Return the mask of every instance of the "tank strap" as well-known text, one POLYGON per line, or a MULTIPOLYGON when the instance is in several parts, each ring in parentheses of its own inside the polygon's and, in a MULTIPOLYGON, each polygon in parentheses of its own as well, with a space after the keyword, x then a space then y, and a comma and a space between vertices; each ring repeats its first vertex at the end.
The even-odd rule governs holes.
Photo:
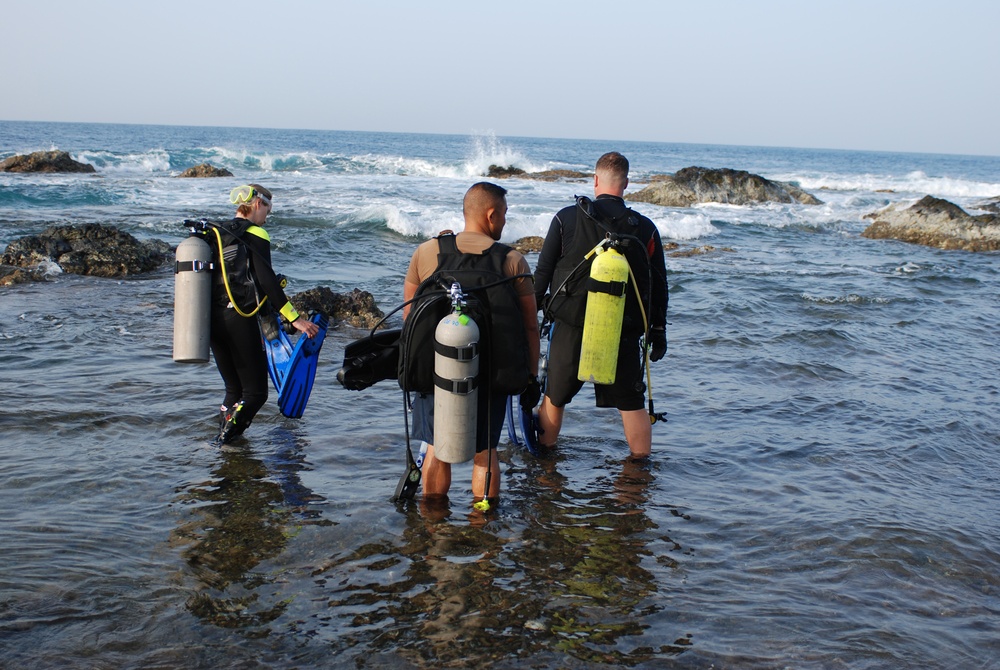
POLYGON ((479 355, 478 342, 474 342, 462 347, 455 347, 448 345, 441 344, 435 338, 434 345, 434 351, 442 356, 459 361, 469 361, 474 359, 479 355))
POLYGON ((447 379, 440 376, 435 372, 434 375, 434 382, 436 387, 453 394, 467 395, 478 387, 478 377, 467 378, 460 380, 447 379))
POLYGON ((175 261, 174 273, 177 274, 181 272, 201 272, 210 271, 215 268, 211 262, 196 260, 191 261, 175 261))
POLYGON ((623 281, 599 281, 592 278, 588 278, 587 285, 587 291, 595 293, 605 293, 617 297, 621 297, 625 295, 626 291, 627 282, 623 281))

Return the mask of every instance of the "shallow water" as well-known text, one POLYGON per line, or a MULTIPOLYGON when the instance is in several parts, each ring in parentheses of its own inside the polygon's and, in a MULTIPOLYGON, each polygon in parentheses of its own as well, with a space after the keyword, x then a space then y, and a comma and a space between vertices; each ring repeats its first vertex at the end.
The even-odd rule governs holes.
MULTIPOLYGON (((450 507, 388 501, 404 468, 402 398, 392 384, 349 393, 334 382, 344 346, 361 332, 345 326, 327 336, 314 395, 302 420, 284 419, 269 402, 238 449, 210 448, 221 385, 213 366, 178 366, 170 360, 173 278, 167 271, 123 281, 65 276, 0 291, 0 381, 8 391, 0 415, 3 442, 0 469, 0 667, 513 667, 982 668, 1000 665, 1000 528, 997 521, 1000 387, 994 353, 1000 306, 997 255, 948 252, 858 237, 862 224, 843 212, 882 195, 824 192, 834 206, 827 218, 793 209, 709 208, 694 212, 713 228, 693 241, 717 251, 689 258, 670 257, 670 355, 652 368, 653 397, 670 422, 654 426, 654 458, 647 465, 630 465, 616 414, 595 410, 588 389, 570 407, 559 453, 539 460, 504 442, 501 503, 486 515, 470 510, 469 466, 457 466, 450 507)), ((336 213, 311 212, 303 194, 275 224, 278 263, 302 289, 320 282, 372 291, 383 308, 395 306, 406 261, 418 239, 362 219, 335 224, 336 213)), ((442 202, 468 180, 403 175, 385 179, 393 194, 370 196, 377 205, 397 197, 442 202)), ((124 205, 95 206, 83 219, 113 213, 134 230, 166 238, 183 215, 160 220, 124 205)), ((573 187, 513 184, 511 200, 550 214, 573 187)), ((46 214, 21 203, 0 211, 27 231, 69 215, 65 204, 46 214)), ((679 232, 690 212, 669 212, 656 222, 679 232)), ((130 175, 104 190, 138 188, 130 175)), ((516 220, 527 228, 537 216, 530 211, 516 220)), ((293 185, 304 176, 274 174, 293 185)))

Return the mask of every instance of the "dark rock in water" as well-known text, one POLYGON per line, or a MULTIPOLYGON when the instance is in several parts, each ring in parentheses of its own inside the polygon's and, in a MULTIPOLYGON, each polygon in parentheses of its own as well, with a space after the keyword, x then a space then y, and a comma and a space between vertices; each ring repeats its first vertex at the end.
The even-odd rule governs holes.
POLYGON ((48 228, 39 235, 29 236, 10 242, 0 259, 0 263, 25 268, 34 268, 47 261, 56 262, 64 272, 102 277, 118 277, 150 271, 160 267, 172 257, 170 245, 158 240, 141 242, 133 236, 114 227, 95 224, 87 224, 82 226, 60 226, 48 228))
POLYGON ((813 205, 823 204, 818 199, 793 184, 774 181, 748 172, 729 169, 712 169, 697 167, 686 167, 672 175, 655 176, 649 185, 637 193, 626 195, 627 200, 650 203, 670 207, 687 207, 693 204, 711 202, 739 205, 767 202, 796 203, 813 205))
POLYGON ((371 328, 386 315, 377 306, 372 293, 358 289, 346 294, 339 294, 326 287, 318 287, 293 295, 289 299, 300 313, 317 312, 323 313, 336 322, 344 322, 359 328, 371 328))
POLYGON ((727 247, 717 248, 711 245, 707 245, 699 247, 694 247, 682 250, 675 251, 669 255, 672 257, 691 257, 709 254, 719 251, 724 252, 731 252, 735 251, 732 247, 727 247))
POLYGON ((515 176, 525 175, 525 170, 512 166, 504 167, 493 164, 491 164, 488 169, 486 176, 490 178, 503 179, 515 176))
POLYGON ((566 180, 570 181, 591 179, 594 175, 586 173, 563 169, 549 170, 529 173, 522 169, 513 166, 505 167, 494 165, 490 165, 486 176, 489 178, 502 179, 514 177, 543 181, 551 181, 566 180))
POLYGON ((25 283, 34 282, 41 282, 46 280, 44 271, 37 268, 22 268, 9 265, 0 265, 0 286, 8 286, 25 283))
POLYGON ((893 204, 879 211, 864 216, 874 222, 861 233, 863 237, 874 239, 894 239, 906 242, 952 250, 957 249, 971 251, 1000 251, 1000 214, 990 214, 972 216, 953 203, 929 195, 905 209, 901 203, 893 204))
POLYGON ((178 178, 202 178, 225 177, 231 177, 234 175, 231 172, 223 168, 217 168, 207 163, 203 163, 189 168, 180 174, 178 178))
POLYGON ((523 178, 544 181, 556 181, 560 180, 573 181, 585 181, 593 178, 593 174, 569 170, 557 169, 524 174, 523 178))
POLYGON ((45 152, 36 152, 26 155, 18 155, 10 157, 0 163, 0 172, 29 173, 96 173, 94 166, 73 160, 67 152, 61 151, 47 151, 45 152))
POLYGON ((545 239, 538 236, 528 236, 519 239, 512 244, 511 247, 523 255, 529 253, 535 253, 540 252, 545 239))
POLYGON ((1000 213, 1000 196, 976 203, 975 208, 986 211, 1000 213))

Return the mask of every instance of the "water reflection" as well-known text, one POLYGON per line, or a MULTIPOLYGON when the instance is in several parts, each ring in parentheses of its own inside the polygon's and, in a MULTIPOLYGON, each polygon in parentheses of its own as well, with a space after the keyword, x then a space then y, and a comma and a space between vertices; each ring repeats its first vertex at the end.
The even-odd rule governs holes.
MULTIPOLYGON (((419 666, 488 664, 498 660, 576 657, 580 661, 630 666, 678 654, 690 648, 687 636, 656 647, 648 646, 652 624, 668 599, 658 592, 658 580, 649 567, 666 565, 648 546, 669 539, 653 535, 659 529, 647 512, 655 470, 647 462, 615 461, 593 481, 580 481, 579 457, 564 475, 562 455, 514 465, 512 476, 506 477, 500 504, 484 517, 418 501, 399 508, 406 520, 401 538, 362 545, 316 569, 328 594, 327 625, 334 629, 321 636, 342 650, 364 644, 377 659, 404 659, 419 666)), ((582 472, 594 472, 588 464, 582 472)))
POLYGON ((285 446, 269 457, 256 456, 246 445, 221 451, 211 479, 183 490, 178 501, 192 508, 190 518, 175 530, 173 540, 186 546, 183 555, 196 582, 195 592, 187 601, 188 610, 206 623, 229 628, 250 628, 270 623, 281 615, 290 601, 282 596, 278 586, 279 576, 259 566, 282 553, 298 525, 319 519, 319 512, 308 507, 319 498, 303 485, 298 473, 306 467, 304 456, 291 437, 286 435, 285 446))

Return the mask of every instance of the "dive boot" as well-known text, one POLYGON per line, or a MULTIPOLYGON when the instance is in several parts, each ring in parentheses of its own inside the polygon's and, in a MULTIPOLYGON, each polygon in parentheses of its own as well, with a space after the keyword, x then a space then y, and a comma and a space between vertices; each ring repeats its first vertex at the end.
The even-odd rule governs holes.
POLYGON ((243 433, 248 426, 241 421, 241 411, 243 408, 243 402, 239 401, 227 412, 223 413, 221 429, 216 441, 219 445, 228 443, 243 433))

